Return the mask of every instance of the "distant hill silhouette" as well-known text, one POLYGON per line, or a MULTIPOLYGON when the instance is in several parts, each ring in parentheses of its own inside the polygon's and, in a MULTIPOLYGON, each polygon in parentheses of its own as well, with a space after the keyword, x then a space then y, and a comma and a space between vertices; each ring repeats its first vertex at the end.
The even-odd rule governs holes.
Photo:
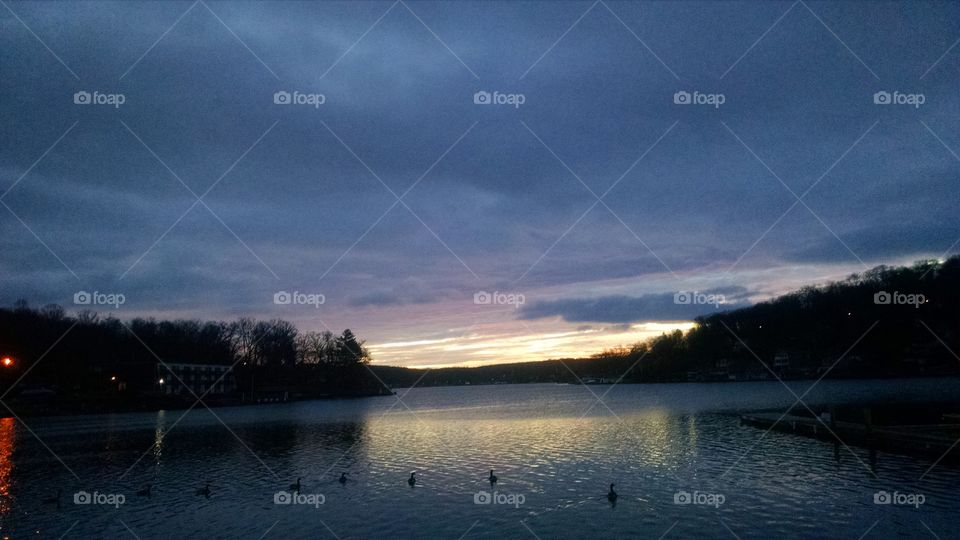
POLYGON ((819 286, 811 286, 750 307, 696 318, 696 326, 685 334, 677 330, 625 349, 603 351, 589 358, 552 360, 476 367, 421 370, 384 366, 372 366, 380 378, 393 387, 441 385, 552 382, 645 382, 755 380, 779 378, 935 376, 960 374, 958 333, 960 329, 960 255, 944 261, 920 261, 909 267, 879 266, 841 281, 819 286))

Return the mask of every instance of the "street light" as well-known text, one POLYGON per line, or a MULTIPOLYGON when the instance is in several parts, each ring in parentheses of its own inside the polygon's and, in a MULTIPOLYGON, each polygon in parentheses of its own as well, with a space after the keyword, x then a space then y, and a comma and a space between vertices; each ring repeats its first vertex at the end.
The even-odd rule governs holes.
POLYGON ((2 362, 3 366, 8 368, 12 366, 15 363, 12 357, 3 357, 2 362))

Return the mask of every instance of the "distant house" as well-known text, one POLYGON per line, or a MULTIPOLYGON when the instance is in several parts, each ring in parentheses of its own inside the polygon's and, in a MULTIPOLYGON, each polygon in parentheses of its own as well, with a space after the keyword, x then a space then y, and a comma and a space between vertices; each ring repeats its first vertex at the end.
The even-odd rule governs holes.
POLYGON ((167 395, 195 394, 220 395, 234 393, 237 389, 236 379, 231 366, 227 365, 218 365, 175 363, 168 363, 164 364, 157 364, 157 387, 160 392, 167 395))
POLYGON ((790 368, 790 358, 788 353, 781 351, 776 354, 774 358, 773 366, 775 370, 785 370, 790 368))

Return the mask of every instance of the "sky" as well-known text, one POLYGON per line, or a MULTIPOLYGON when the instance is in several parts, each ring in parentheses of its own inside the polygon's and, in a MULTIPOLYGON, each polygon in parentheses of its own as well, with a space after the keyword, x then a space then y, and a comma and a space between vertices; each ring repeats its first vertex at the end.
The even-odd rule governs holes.
POLYGON ((903 264, 958 252, 960 180, 960 3, 692 2, 269 2, 4 2, 0 8, 0 305, 58 303, 71 312, 88 308, 121 318, 287 319, 304 331, 349 328, 366 340, 376 363, 417 367, 486 364, 584 355, 690 326, 695 316, 746 306, 805 285, 838 279, 880 264, 903 264))

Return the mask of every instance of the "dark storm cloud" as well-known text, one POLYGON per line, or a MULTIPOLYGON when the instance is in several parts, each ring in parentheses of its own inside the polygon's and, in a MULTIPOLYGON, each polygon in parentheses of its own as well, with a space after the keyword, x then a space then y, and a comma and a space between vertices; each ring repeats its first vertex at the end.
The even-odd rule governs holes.
POLYGON ((623 323, 691 320, 698 316, 745 307, 751 304, 747 301, 748 291, 742 287, 725 287, 701 291, 681 291, 633 296, 619 295, 594 298, 575 298, 537 302, 521 307, 520 318, 530 320, 558 316, 569 322, 600 322, 623 323))
MULTIPOLYGON (((866 261, 946 250, 960 234, 950 223, 956 204, 957 160, 945 146, 960 148, 953 126, 960 114, 956 50, 921 77, 955 39, 957 5, 811 4, 860 61, 801 4, 740 59, 791 3, 608 4, 658 56, 654 56, 601 4, 540 58, 591 4, 408 3, 430 30, 399 3, 358 43, 391 3, 209 3, 230 31, 200 3, 152 47, 191 4, 17 3, 10 7, 77 73, 79 82, 6 10, 1 11, 0 189, 14 188, 2 199, 26 224, 0 208, 4 259, 0 295, 6 302, 20 296, 53 301, 82 286, 131 290, 151 308, 255 309, 273 290, 298 288, 326 293, 332 306, 403 306, 468 296, 491 283, 568 287, 573 296, 581 283, 728 266, 747 252, 740 266, 856 261, 834 234, 866 261), (123 92, 127 101, 120 109, 73 105, 74 91, 123 92), (873 105, 874 91, 925 92, 923 108, 873 105), (725 93, 722 108, 673 105, 677 90, 725 93), (477 90, 525 94, 521 108, 473 105, 477 90), (327 101, 319 107, 274 105, 278 90, 323 93, 327 101), (48 155, 43 153, 76 121, 76 125, 48 155), (176 223, 210 186, 204 201, 176 223), (863 23, 865 9, 878 24, 863 23)), ((623 298, 551 308, 555 314, 625 322, 635 316, 689 317, 697 313, 655 298, 623 298)))

